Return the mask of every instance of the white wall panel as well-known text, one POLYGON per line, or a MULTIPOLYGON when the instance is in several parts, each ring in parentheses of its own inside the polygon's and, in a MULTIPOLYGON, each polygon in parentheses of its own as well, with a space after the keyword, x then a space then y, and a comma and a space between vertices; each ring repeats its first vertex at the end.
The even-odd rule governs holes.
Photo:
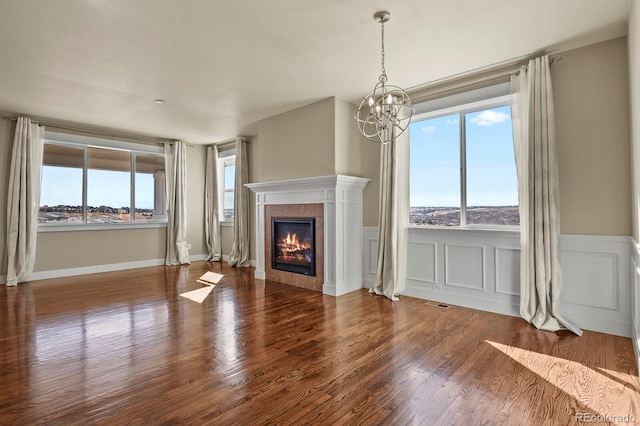
POLYGON ((520 296, 520 249, 505 247, 495 247, 495 272, 496 276, 495 285, 495 292, 497 293, 516 296, 520 296))
POLYGON ((435 285, 436 284, 436 271, 437 267, 436 254, 436 245, 433 243, 410 243, 407 255, 407 278, 411 280, 420 281, 435 285))
POLYGON ((484 291, 485 289, 485 252, 484 247, 445 244, 445 286, 451 286, 484 291))
POLYGON ((618 270, 618 256, 614 253, 602 253, 582 251, 565 250, 561 252, 561 262, 563 269, 563 281, 572 285, 565 285, 562 291, 562 298, 563 302, 579 305, 618 310, 617 284, 618 280, 617 274, 618 270))

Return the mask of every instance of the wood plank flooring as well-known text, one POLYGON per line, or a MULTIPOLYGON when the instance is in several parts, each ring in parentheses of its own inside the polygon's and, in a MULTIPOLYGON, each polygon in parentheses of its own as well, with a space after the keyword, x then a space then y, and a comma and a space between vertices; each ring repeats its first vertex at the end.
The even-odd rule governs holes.
POLYGON ((0 287, 0 424, 121 425, 177 424, 256 425, 276 424, 367 425, 583 424, 584 419, 623 424, 633 417, 640 423, 639 382, 630 339, 586 331, 581 338, 566 332, 550 333, 536 330, 521 319, 452 306, 443 308, 423 300, 406 297, 395 303, 361 290, 336 298, 283 284, 254 280, 252 268, 238 270, 219 263, 196 262, 190 266, 150 268, 39 281, 13 288, 0 287), (178 296, 180 293, 202 287, 195 279, 208 269, 225 275, 202 305, 178 296))

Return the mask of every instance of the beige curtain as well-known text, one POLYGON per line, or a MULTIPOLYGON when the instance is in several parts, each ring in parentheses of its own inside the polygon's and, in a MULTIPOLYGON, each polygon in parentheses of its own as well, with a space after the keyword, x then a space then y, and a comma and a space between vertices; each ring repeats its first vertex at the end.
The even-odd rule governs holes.
POLYGON ((375 283, 369 292, 385 296, 393 301, 398 301, 398 295, 405 289, 406 256, 409 218, 409 176, 408 172, 409 152, 409 139, 408 130, 388 144, 381 144, 380 186, 379 193, 379 235, 378 256, 375 283))
POLYGON ((582 331, 563 317, 561 311, 561 299, 562 275, 559 259, 559 199, 552 88, 548 57, 544 56, 530 61, 527 69, 512 77, 512 110, 515 153, 518 177, 519 201, 521 236, 521 295, 520 306, 521 316, 537 328, 550 331, 567 329, 581 336, 582 331))
POLYGON ((186 144, 180 141, 176 141, 171 143, 165 143, 165 164, 168 220, 166 238, 166 251, 165 264, 169 265, 190 264, 187 245, 187 185, 186 162, 186 144))
POLYGON ((218 197, 218 181, 217 176, 218 154, 218 146, 212 146, 207 148, 206 168, 205 179, 205 235, 208 252, 206 261, 221 261, 221 243, 219 214, 218 197))
POLYGON ((39 212, 41 174, 44 138, 44 128, 26 117, 18 117, 16 124, 10 170, 7 204, 7 228, 6 247, 7 253, 6 286, 13 286, 29 280, 35 263, 38 210, 39 212))
POLYGON ((236 157, 235 168, 234 203, 234 240, 232 249, 229 258, 229 266, 244 267, 250 266, 249 257, 250 246, 249 233, 249 189, 245 186, 248 182, 248 167, 247 140, 242 138, 237 138, 235 146, 236 157))

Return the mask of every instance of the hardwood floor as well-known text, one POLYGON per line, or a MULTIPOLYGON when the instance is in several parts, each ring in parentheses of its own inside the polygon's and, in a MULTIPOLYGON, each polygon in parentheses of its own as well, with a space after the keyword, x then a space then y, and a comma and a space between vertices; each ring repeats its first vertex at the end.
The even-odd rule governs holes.
POLYGON ((423 300, 406 297, 395 303, 361 290, 336 298, 283 284, 253 280, 253 268, 239 270, 215 263, 197 262, 189 266, 149 268, 33 282, 14 288, 0 287, 0 424, 221 424, 325 424, 442 425, 501 424, 509 425, 580 424, 591 416, 605 416, 622 424, 632 416, 640 423, 640 387, 630 339, 586 331, 581 338, 566 332, 540 332, 520 319, 453 306, 443 308, 423 300), (181 292, 203 287, 194 280, 208 269, 226 275, 202 305, 178 296, 181 292))

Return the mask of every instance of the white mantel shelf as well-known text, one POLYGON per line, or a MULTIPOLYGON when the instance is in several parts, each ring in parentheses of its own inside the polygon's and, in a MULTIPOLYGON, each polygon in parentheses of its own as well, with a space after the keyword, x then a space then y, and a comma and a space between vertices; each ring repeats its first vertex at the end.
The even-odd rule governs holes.
POLYGON ((257 233, 256 278, 265 280, 265 205, 300 204, 323 204, 324 208, 325 241, 323 294, 338 296, 362 288, 363 281, 362 270, 362 238, 363 190, 370 179, 343 175, 325 176, 246 184, 256 195, 256 229, 257 233))

